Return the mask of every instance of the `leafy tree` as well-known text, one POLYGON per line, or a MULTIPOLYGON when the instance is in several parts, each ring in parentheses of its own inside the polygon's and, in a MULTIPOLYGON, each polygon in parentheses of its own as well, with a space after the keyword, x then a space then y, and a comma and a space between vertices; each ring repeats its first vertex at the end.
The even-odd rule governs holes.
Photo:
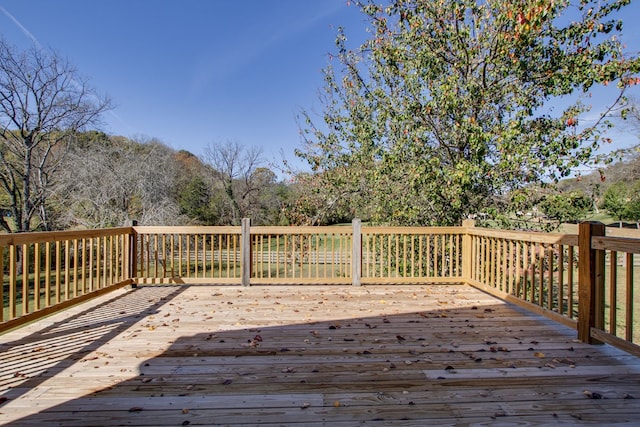
POLYGON ((615 219, 622 221, 628 220, 629 221, 640 222, 640 179, 631 185, 623 181, 616 182, 609 187, 605 193, 602 205, 615 219))
POLYGON ((630 196, 624 210, 624 218, 627 220, 633 221, 637 223, 640 222, 640 181, 636 181, 636 183, 631 187, 630 196))
POLYGON ((258 190, 247 195, 246 202, 248 206, 248 214, 256 224, 266 224, 271 225, 280 223, 279 212, 282 202, 282 197, 287 195, 283 191, 283 187, 277 182, 277 178, 274 172, 268 168, 264 167, 259 167, 252 174, 251 181, 258 190))
POLYGON ((0 38, 0 189, 3 193, 3 205, 6 204, 5 212, 0 218, 0 227, 7 232, 30 231, 34 229, 51 229, 48 202, 63 158, 77 131, 98 124, 102 113, 110 108, 110 102, 108 98, 98 96, 78 74, 75 68, 57 55, 36 48, 23 52, 18 51, 0 38))
POLYGON ((344 31, 340 30, 336 41, 338 52, 325 71, 323 125, 317 123, 309 112, 302 112, 303 147, 296 154, 308 162, 321 186, 327 189, 325 209, 331 209, 330 200, 340 196, 354 211, 367 213, 373 221, 403 224, 455 224, 470 214, 496 208, 497 195, 508 194, 520 200, 533 183, 548 182, 567 176, 574 167, 593 161, 611 110, 607 108, 596 122, 582 123, 579 118, 590 108, 579 100, 597 84, 617 83, 620 96, 608 108, 619 105, 623 91, 635 82, 640 63, 636 57, 626 57, 618 40, 623 25, 610 17, 630 1, 581 1, 577 7, 566 1, 529 0, 524 2, 455 0, 432 2, 417 0, 390 0, 385 7, 365 0, 356 3, 369 22, 371 36, 360 48, 350 49, 344 31), (568 107, 552 113, 547 103, 556 98, 568 107))
POLYGON ((203 159, 204 163, 210 167, 212 181, 217 183, 221 190, 218 217, 221 223, 239 225, 242 218, 251 218, 257 224, 262 224, 276 219, 280 207, 275 190, 278 186, 275 174, 269 169, 263 166, 262 149, 257 147, 244 147, 237 142, 229 141, 224 143, 211 143, 205 149, 203 159))
POLYGON ((620 220, 624 219, 628 193, 628 188, 625 182, 619 181, 612 185, 605 191, 602 204, 602 208, 607 210, 615 219, 620 220))
POLYGON ((201 223, 208 224, 216 224, 217 218, 210 206, 212 197, 210 192, 209 187, 201 176, 196 176, 183 187, 180 190, 177 195, 181 213, 201 223))
POLYGON ((350 209, 347 197, 343 197, 339 194, 331 195, 332 188, 324 186, 324 181, 318 174, 298 173, 289 187, 291 195, 285 199, 283 207, 283 215, 286 222, 292 225, 329 225, 349 221, 355 217, 368 217, 364 212, 358 212, 350 209))
POLYGON ((173 186, 172 192, 180 207, 181 214, 189 217, 196 223, 209 225, 219 223, 219 218, 214 201, 214 186, 210 178, 211 172, 209 167, 205 166, 197 156, 185 150, 180 150, 175 155, 175 159, 178 165, 176 180, 173 186))
POLYGON ((574 191, 574 192, 559 194, 550 194, 545 196, 538 206, 548 217, 561 223, 573 223, 579 220, 591 211, 593 204, 592 199, 582 192, 574 191))

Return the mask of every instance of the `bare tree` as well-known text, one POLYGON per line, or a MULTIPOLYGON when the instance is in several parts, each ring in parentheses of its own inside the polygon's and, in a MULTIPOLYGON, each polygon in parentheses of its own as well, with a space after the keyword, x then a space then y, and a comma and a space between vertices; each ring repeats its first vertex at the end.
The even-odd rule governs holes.
POLYGON ((629 107, 627 111, 627 119, 633 131, 639 139, 640 137, 640 98, 636 97, 629 97, 629 107))
POLYGON ((5 195, 3 210, 11 216, 9 220, 0 214, 0 225, 6 232, 19 232, 37 229, 50 230, 47 201, 63 158, 76 132, 87 127, 99 125, 101 114, 112 107, 108 97, 99 97, 78 74, 74 67, 54 53, 35 48, 22 52, 15 49, 0 38, 0 188, 5 195))
POLYGON ((210 143, 204 150, 203 162, 212 167, 214 171, 214 178, 219 182, 223 189, 230 207, 231 213, 230 223, 238 225, 243 217, 247 216, 251 207, 251 196, 259 191, 262 183, 261 174, 255 174, 256 170, 263 164, 262 149, 257 147, 245 148, 235 141, 228 141, 224 143, 210 143))
POLYGON ((145 225, 169 225, 183 223, 187 220, 180 215, 179 207, 172 195, 176 179, 178 166, 175 156, 176 152, 156 139, 141 137, 132 140, 122 137, 112 137, 98 133, 84 133, 66 157, 65 166, 60 174, 60 183, 57 193, 64 195, 64 200, 56 206, 58 225, 64 228, 78 226, 92 228, 99 228, 121 226, 135 219, 145 225))

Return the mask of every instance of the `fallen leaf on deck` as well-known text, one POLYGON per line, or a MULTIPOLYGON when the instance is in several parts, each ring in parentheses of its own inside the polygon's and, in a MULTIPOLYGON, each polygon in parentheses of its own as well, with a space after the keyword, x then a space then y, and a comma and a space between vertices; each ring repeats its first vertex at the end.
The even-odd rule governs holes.
POLYGON ((584 390, 583 394, 588 398, 591 399, 602 399, 602 395, 600 393, 596 392, 592 392, 588 390, 584 390))
POLYGON ((544 358, 545 356, 546 355, 542 352, 536 352, 538 351, 534 352, 534 356, 540 358, 544 358))

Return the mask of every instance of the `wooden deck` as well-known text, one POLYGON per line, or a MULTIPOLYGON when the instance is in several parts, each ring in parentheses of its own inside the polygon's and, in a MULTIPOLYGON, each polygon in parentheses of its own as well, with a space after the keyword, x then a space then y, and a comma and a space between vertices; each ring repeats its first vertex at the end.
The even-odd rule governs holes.
POLYGON ((640 359, 607 346, 590 346, 575 341, 576 332, 466 286, 369 286, 229 287, 200 285, 141 287, 132 291, 120 290, 0 337, 0 424, 13 426, 202 425, 301 425, 310 426, 397 425, 401 426, 448 425, 637 425, 640 421, 640 359))

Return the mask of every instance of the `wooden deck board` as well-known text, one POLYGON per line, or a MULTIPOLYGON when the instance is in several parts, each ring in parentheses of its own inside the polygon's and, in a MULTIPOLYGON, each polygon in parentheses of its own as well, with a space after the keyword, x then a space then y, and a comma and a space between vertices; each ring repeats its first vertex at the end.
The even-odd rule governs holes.
POLYGON ((0 336, 0 424, 21 426, 160 425, 304 425, 308 426, 395 425, 636 425, 640 416, 640 359, 608 346, 591 346, 575 341, 576 332, 466 286, 277 286, 249 288, 199 285, 142 287, 132 291, 121 290, 0 336))

